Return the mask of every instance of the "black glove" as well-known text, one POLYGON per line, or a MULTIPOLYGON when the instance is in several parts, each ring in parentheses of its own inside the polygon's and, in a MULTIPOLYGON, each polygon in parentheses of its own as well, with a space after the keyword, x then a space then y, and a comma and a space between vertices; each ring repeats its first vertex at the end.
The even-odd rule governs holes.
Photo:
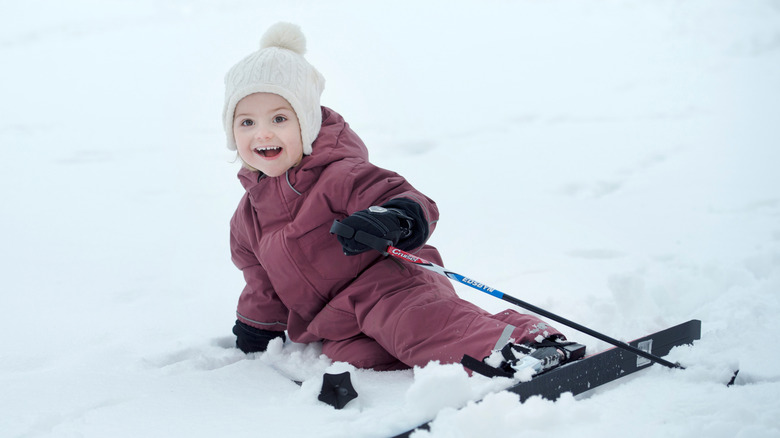
POLYGON ((236 346, 245 353, 262 352, 266 350, 269 342, 277 337, 281 337, 283 341, 287 341, 284 332, 259 329, 243 323, 237 320, 232 331, 237 337, 236 346))
MULTIPOLYGON (((429 232, 428 225, 424 218, 422 209, 416 202, 402 198, 391 200, 380 207, 376 206, 356 212, 340 222, 350 227, 357 231, 361 231, 392 242, 393 246, 403 250, 409 250, 420 246, 427 240, 429 232)), ((356 255, 371 249, 367 246, 357 241, 353 237, 348 238, 339 235, 337 237, 346 255, 356 255)))

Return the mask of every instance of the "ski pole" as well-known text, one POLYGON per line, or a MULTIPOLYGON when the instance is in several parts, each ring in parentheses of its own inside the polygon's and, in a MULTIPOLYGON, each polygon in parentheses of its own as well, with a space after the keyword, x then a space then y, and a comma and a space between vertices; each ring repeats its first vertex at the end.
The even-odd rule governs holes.
POLYGON ((651 361, 675 369, 685 369, 680 364, 671 362, 584 326, 526 302, 506 294, 485 284, 446 269, 422 258, 409 253, 393 246, 391 241, 375 236, 360 230, 355 229, 336 220, 329 232, 347 238, 353 238, 358 242, 380 252, 384 255, 404 260, 495 297, 503 300, 601 340, 621 349, 628 351, 651 361))

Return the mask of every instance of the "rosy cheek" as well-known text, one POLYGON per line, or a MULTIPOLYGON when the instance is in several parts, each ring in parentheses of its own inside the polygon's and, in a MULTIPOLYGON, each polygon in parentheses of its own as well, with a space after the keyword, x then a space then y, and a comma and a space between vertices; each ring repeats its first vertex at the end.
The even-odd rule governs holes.
POLYGON ((234 137, 236 141, 237 145, 242 145, 246 143, 246 136, 244 135, 239 131, 234 130, 234 137))

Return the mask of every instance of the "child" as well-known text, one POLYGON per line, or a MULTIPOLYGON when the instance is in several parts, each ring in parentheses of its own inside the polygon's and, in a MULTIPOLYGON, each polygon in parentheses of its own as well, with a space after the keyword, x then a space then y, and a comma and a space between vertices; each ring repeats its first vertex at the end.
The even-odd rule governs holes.
MULTIPOLYGON (((448 363, 459 362, 465 353, 480 359, 504 350, 490 365, 512 372, 510 367, 529 350, 522 344, 538 347, 539 343, 565 339, 560 333, 535 317, 509 310, 493 315, 458 297, 448 279, 380 254, 351 239, 333 236, 329 231, 334 220, 392 241, 395 246, 442 265, 438 251, 425 243, 433 231, 439 214, 435 203, 397 174, 370 164, 365 145, 339 114, 319 104, 325 81, 319 72, 304 59, 306 41, 298 26, 278 22, 263 35, 260 49, 236 64, 226 75, 226 98, 223 116, 229 150, 236 150, 244 166, 237 174, 246 191, 231 221, 231 256, 247 283, 239 299, 234 331, 238 348, 247 353, 265 350, 269 341, 278 337, 301 343, 322 341, 322 352, 331 359, 377 370, 395 370, 424 365, 433 360, 448 363)), ((546 355, 553 362, 568 360, 569 351, 555 345, 546 355)))

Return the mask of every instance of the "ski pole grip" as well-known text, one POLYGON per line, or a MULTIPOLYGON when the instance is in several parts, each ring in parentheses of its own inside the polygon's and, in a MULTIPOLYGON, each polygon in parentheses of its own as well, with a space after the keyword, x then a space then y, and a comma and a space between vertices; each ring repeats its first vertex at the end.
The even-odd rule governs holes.
POLYGON ((393 242, 373 235, 365 232, 361 230, 357 230, 336 220, 335 219, 330 231, 330 233, 349 239, 353 239, 359 243, 366 245, 370 248, 378 251, 384 255, 388 255, 387 248, 393 244, 393 242))

